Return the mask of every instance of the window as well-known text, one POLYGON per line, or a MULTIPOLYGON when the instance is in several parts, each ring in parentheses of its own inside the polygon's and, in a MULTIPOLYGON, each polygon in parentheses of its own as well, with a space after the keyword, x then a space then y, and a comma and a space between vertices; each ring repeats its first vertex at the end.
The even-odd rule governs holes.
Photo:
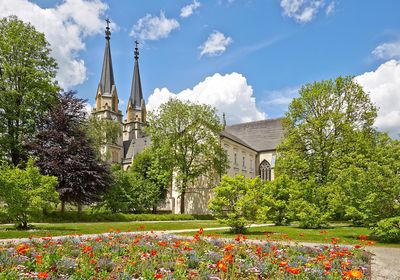
POLYGON ((260 165, 259 167, 260 177, 262 180, 271 181, 271 166, 268 161, 264 160, 263 160, 260 165))
POLYGON ((237 165, 237 155, 235 152, 234 157, 234 164, 237 165))
POLYGON ((242 163, 242 167, 245 168, 246 166, 245 162, 245 158, 243 155, 242 163))
POLYGON ((250 170, 253 170, 254 169, 253 165, 253 161, 254 160, 250 159, 250 170))

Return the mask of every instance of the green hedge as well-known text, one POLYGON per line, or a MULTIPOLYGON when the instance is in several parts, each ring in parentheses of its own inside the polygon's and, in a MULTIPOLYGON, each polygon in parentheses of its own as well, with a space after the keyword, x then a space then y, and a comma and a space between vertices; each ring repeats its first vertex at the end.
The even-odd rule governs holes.
POLYGON ((400 216, 396 217, 395 217, 384 219, 383 219, 377 223, 377 224, 372 230, 372 236, 380 241, 393 243, 394 242, 400 242, 400 216))
MULTIPOLYGON (((98 222, 139 221, 158 221, 181 220, 210 220, 214 218, 210 215, 202 215, 180 214, 135 214, 113 213, 94 213, 87 211, 82 212, 79 217, 76 211, 66 211, 63 216, 59 211, 55 212, 52 212, 45 215, 33 215, 29 222, 36 222, 53 223, 76 222, 98 222)), ((12 223, 8 218, 5 213, 0 212, 0 223, 12 223)))

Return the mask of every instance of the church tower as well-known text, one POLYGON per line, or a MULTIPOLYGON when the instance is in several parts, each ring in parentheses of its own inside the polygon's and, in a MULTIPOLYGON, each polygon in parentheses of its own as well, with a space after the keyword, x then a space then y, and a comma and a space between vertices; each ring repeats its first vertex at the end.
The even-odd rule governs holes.
POLYGON ((126 115, 126 120, 124 123, 124 130, 123 137, 124 141, 141 138, 144 136, 142 129, 146 122, 146 111, 145 102, 143 98, 140 75, 138 59, 139 59, 138 43, 139 42, 135 41, 134 62, 134 68, 131 89, 130 95, 127 106, 126 115))
MULTIPOLYGON (((92 111, 92 115, 100 119, 105 119, 115 121, 120 125, 122 131, 122 113, 118 108, 119 101, 116 87, 114 79, 110 45, 110 36, 111 34, 109 25, 110 21, 106 19, 107 24, 105 32, 105 40, 106 38, 103 63, 100 80, 97 90, 96 97, 96 104, 92 111)), ((108 161, 112 163, 121 163, 123 155, 122 141, 122 137, 119 137, 115 143, 109 143, 104 146, 102 152, 103 154, 107 155, 108 161)))

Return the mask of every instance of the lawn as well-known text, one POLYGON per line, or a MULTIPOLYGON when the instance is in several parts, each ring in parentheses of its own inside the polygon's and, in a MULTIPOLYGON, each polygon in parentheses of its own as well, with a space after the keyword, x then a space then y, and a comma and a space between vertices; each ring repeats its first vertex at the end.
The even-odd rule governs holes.
POLYGON ((210 227, 218 227, 222 226, 216 220, 192 220, 190 221, 167 221, 147 222, 143 221, 133 222, 108 222, 86 223, 56 223, 52 224, 48 223, 33 224, 35 228, 27 231, 16 230, 13 225, 0 225, 0 239, 13 238, 19 238, 37 236, 55 236, 75 234, 84 234, 105 233, 111 230, 130 231, 141 231, 183 229, 196 229, 210 227))
MULTIPOLYGON (((269 240, 278 241, 282 240, 291 241, 307 242, 322 243, 332 243, 332 237, 336 239, 338 244, 360 244, 359 236, 365 235, 369 237, 371 230, 365 227, 354 227, 344 224, 337 224, 325 229, 304 229, 294 226, 269 226, 249 228, 245 236, 250 239, 269 240)), ((234 237, 237 235, 228 232, 230 231, 220 230, 215 231, 211 230, 206 232, 206 236, 234 237)), ((373 246, 400 247, 400 244, 391 244, 379 242, 375 242, 373 246)), ((190 235, 190 233, 181 233, 184 235, 190 235)))

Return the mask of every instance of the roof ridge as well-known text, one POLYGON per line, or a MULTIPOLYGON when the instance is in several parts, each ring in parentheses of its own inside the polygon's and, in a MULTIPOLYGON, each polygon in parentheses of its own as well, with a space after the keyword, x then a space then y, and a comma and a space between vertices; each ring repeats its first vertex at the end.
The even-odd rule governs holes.
POLYGON ((281 117, 280 117, 269 119, 260 120, 254 121, 246 122, 230 125, 226 126, 229 128, 229 127, 242 125, 255 123, 266 122, 266 121, 270 122, 275 121, 282 120, 286 117, 283 116, 281 117))

